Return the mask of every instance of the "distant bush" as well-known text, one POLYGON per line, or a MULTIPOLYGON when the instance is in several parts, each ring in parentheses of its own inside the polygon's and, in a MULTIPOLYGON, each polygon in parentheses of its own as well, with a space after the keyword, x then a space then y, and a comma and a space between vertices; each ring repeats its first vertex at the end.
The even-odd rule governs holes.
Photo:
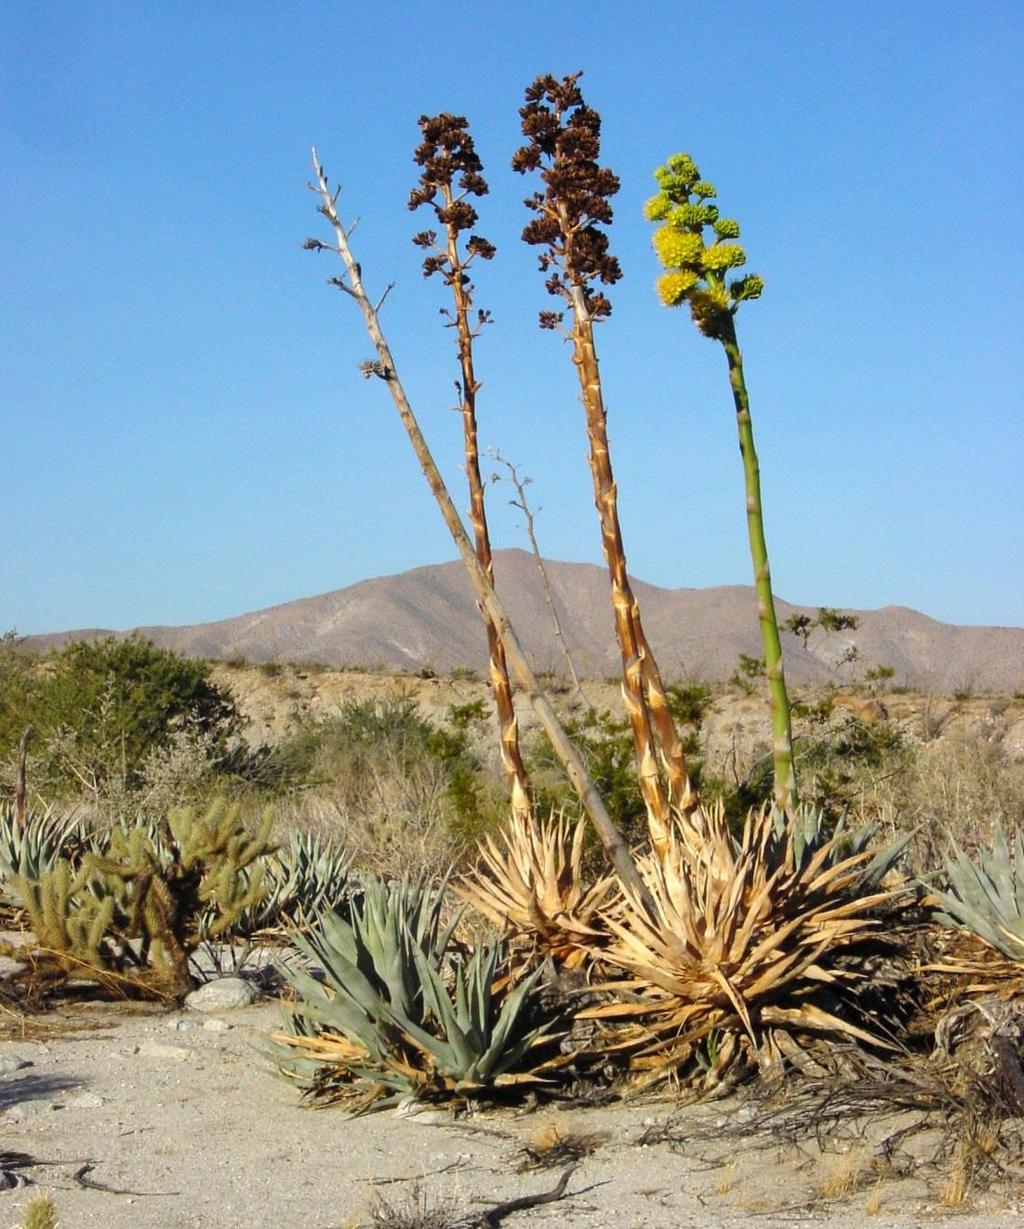
POLYGON ((0 643, 0 763, 4 782, 9 781, 19 739, 26 726, 33 726, 29 776, 36 791, 54 797, 103 797, 112 789, 129 793, 142 787, 155 757, 169 756, 186 741, 201 743, 208 759, 228 758, 231 741, 241 730, 241 720, 229 693, 211 682, 209 663, 185 657, 135 636, 72 642, 45 660, 24 656, 11 636, 0 643))

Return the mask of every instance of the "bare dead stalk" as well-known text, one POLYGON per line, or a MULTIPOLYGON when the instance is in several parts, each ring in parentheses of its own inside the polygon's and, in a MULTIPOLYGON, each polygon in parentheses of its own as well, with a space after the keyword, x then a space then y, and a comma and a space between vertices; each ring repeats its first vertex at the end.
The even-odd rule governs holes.
POLYGON ((520 477, 517 465, 509 461, 496 449, 491 449, 489 454, 492 459, 506 468, 518 496, 508 502, 524 514, 526 531, 536 566, 540 576, 544 597, 550 613, 554 632, 569 673, 574 694, 581 703, 589 708, 589 703, 583 693, 579 677, 562 626, 549 577, 535 532, 535 515, 530 507, 526 493, 526 487, 533 480, 528 476, 520 477))
POLYGON ((332 283, 356 301, 377 354, 377 360, 363 366, 364 373, 382 379, 387 385, 400 418, 449 531, 464 562, 477 597, 498 632, 512 670, 527 695, 572 786, 579 797, 624 886, 648 906, 651 901, 628 848, 588 775, 582 758, 566 734, 533 671, 499 597, 481 565, 411 407, 396 370, 393 357, 380 325, 378 313, 383 297, 375 305, 365 292, 359 263, 354 260, 349 244, 351 229, 344 228, 336 208, 341 188, 332 193, 315 149, 312 154, 316 183, 308 186, 321 197, 319 209, 331 225, 337 242, 333 246, 314 239, 306 240, 306 249, 336 251, 345 266, 346 276, 329 279, 332 283))
POLYGON ((16 828, 23 831, 27 825, 27 754, 28 744, 34 732, 32 725, 27 725, 23 732, 19 742, 16 771, 14 805, 14 823, 16 828))

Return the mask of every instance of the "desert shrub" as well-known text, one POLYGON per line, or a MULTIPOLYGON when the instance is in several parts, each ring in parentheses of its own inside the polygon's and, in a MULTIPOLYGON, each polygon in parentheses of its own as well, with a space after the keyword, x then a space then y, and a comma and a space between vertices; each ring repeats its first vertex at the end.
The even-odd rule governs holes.
MULTIPOLYGON (((566 721, 566 730, 582 755, 590 778, 600 795, 612 819, 629 842, 640 840, 646 835, 646 810, 636 777, 634 742, 628 721, 605 710, 591 709, 566 721)), ((540 732, 528 747, 527 765, 534 790, 535 802, 540 813, 563 811, 578 813, 578 800, 566 782, 546 735, 540 732)))
POLYGON ((231 741, 240 731, 241 721, 230 694, 213 684, 207 662, 184 657, 136 636, 72 642, 43 662, 23 659, 14 643, 6 638, 0 656, 0 761, 8 780, 22 730, 30 724, 36 733, 30 747, 30 778, 37 792, 52 798, 82 796, 99 799, 113 792, 132 793, 143 787, 152 757, 170 750, 175 740, 190 737, 204 741, 210 765, 228 756, 231 741))
POLYGON ((801 772, 803 800, 822 810, 833 821, 849 811, 859 809, 865 785, 882 772, 900 770, 906 754, 906 743, 899 730, 886 720, 870 725, 849 714, 841 720, 826 726, 822 733, 797 740, 797 760, 801 772))
POLYGON ((394 874, 421 866, 443 871, 469 841, 490 828, 504 812, 498 780, 491 781, 472 747, 477 724, 487 718, 483 704, 457 706, 443 725, 426 718, 412 698, 388 697, 380 700, 352 701, 336 717, 304 723, 268 756, 264 775, 272 788, 287 799, 280 816, 301 827, 339 834, 360 868, 394 874))

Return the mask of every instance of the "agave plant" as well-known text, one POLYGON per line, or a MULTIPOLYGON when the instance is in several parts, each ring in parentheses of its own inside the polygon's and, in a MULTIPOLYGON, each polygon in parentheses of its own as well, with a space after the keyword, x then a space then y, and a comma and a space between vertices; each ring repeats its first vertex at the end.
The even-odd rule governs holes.
POLYGON ((605 921, 613 936, 602 958, 628 976, 600 988, 616 992, 616 1000, 583 1011, 581 1017, 615 1022, 607 1038, 611 1047, 625 1052, 644 1081, 703 1069, 706 1080, 717 1083, 734 1061, 777 1070, 785 1057, 796 1058, 806 1034, 833 1034, 879 1045, 879 1036, 840 1014, 844 997, 869 975, 855 957, 870 950, 880 919, 872 912, 893 899, 896 890, 881 883, 906 841, 873 855, 866 834, 827 833, 820 816, 801 809, 787 817, 769 807, 749 813, 740 838, 732 837, 721 805, 676 821, 663 850, 644 859, 640 868, 654 906, 651 910, 627 891, 605 921))
POLYGON ((530 823, 514 814, 497 837, 486 836, 479 845, 480 865, 455 886, 460 895, 492 922, 529 941, 535 950, 568 968, 579 967, 605 935, 598 914, 611 897, 617 881, 609 874, 588 885, 581 867, 586 824, 581 817, 573 828, 564 813, 530 823))
POLYGON ((448 951, 457 916, 442 924, 444 889, 408 879, 395 884, 370 879, 348 922, 336 913, 324 915, 315 929, 293 937, 301 952, 323 969, 324 981, 283 964, 281 969, 296 991, 287 1030, 276 1034, 278 1060, 284 1073, 304 1084, 314 1095, 347 1103, 355 1112, 393 1104, 407 1097, 476 1096, 483 1090, 541 1079, 541 1068, 515 1071, 530 1050, 548 1038, 543 1027, 532 1026, 526 1019, 526 1007, 540 970, 523 979, 511 990, 495 991, 505 953, 501 942, 482 943, 470 956, 448 951))
POLYGON ((59 857, 71 847, 79 848, 85 839, 85 825, 79 818, 56 815, 51 809, 40 812, 32 811, 28 813, 24 827, 17 823, 13 805, 3 803, 0 807, 0 898, 6 903, 14 903, 11 886, 12 880, 18 876, 36 880, 55 868, 59 857))
POLYGON ((953 856, 944 863, 949 891, 932 891, 930 901, 939 906, 938 920, 948 926, 970 931, 1014 962, 1024 961, 1024 841, 1018 828, 1009 844, 1001 827, 996 827, 991 854, 986 855, 983 865, 973 863, 955 841, 952 842, 953 856))
POLYGON ((352 859, 348 852, 330 840, 310 832, 297 832, 292 834, 287 845, 268 859, 263 869, 263 899, 239 919, 234 928, 240 933, 248 934, 284 925, 305 926, 322 912, 337 908, 347 894, 352 859))

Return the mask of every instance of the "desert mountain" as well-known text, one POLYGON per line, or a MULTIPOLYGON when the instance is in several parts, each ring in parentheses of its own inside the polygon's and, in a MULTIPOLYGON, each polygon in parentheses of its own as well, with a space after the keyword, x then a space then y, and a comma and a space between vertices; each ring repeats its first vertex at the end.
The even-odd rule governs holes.
MULTIPOLYGON (((446 671, 459 667, 478 669, 485 665, 484 638, 469 581, 460 562, 450 562, 360 582, 340 590, 216 622, 183 627, 147 627, 136 629, 157 643, 191 655, 222 659, 240 655, 252 661, 320 661, 333 666, 446 671)), ((906 607, 888 606, 878 610, 853 612, 861 619, 857 630, 826 636, 816 629, 806 647, 795 635, 784 635, 787 676, 796 683, 846 681, 882 664, 894 668, 895 682, 924 690, 1024 691, 1024 629, 945 625, 906 607), (851 645, 860 652, 855 664, 840 664, 851 645)), ((761 655, 753 591, 746 586, 670 590, 635 581, 649 639, 668 678, 726 679, 735 669, 740 654, 761 655)), ((579 672, 587 678, 614 675, 620 666, 612 626, 606 574, 598 565, 549 562, 547 568, 562 623, 579 672)), ((522 550, 503 550, 495 555, 496 582, 519 634, 539 669, 564 671, 534 559, 522 550)), ((30 644, 43 649, 72 639, 107 634, 100 628, 30 638, 30 644)), ((778 600, 780 621, 795 613, 816 611, 778 600)))

